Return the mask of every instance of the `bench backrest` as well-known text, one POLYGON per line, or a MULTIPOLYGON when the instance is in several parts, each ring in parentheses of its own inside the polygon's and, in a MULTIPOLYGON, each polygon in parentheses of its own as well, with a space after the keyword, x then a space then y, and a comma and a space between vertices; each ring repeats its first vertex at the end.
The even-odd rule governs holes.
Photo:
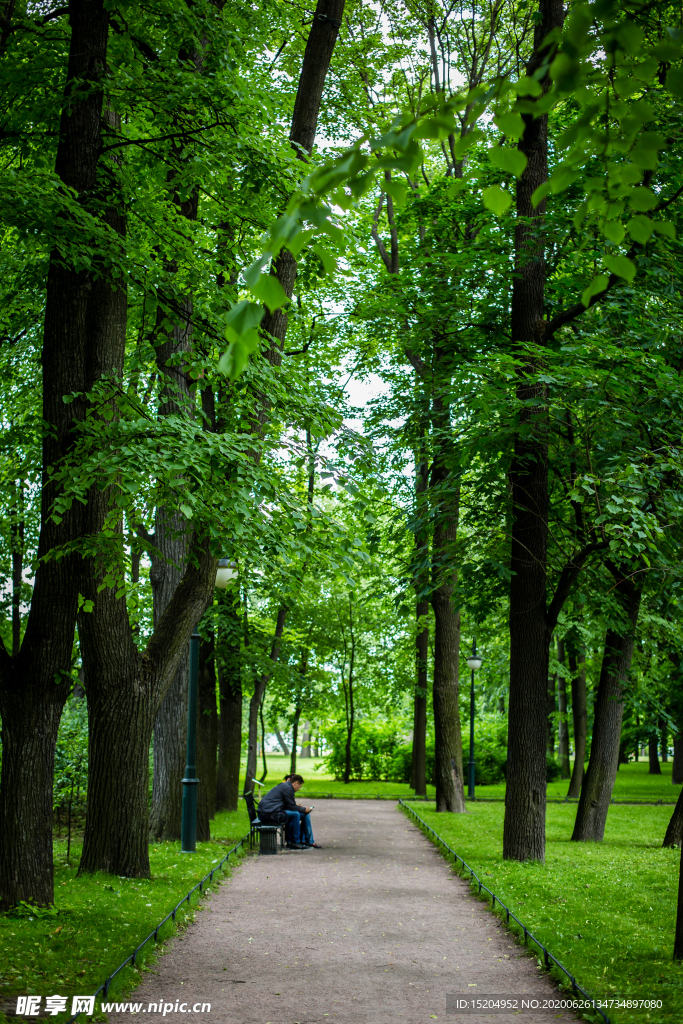
POLYGON ((249 791, 244 794, 244 798, 246 803, 250 822, 252 822, 258 817, 254 799, 253 792, 249 791))

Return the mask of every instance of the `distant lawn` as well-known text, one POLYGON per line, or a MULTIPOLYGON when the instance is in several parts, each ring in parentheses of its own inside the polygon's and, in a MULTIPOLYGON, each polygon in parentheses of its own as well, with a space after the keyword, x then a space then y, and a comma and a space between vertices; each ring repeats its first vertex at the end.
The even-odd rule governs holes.
POLYGON ((660 847, 671 812, 669 807, 610 806, 603 844, 580 844, 569 842, 576 811, 575 806, 552 804, 548 806, 546 865, 520 864, 502 859, 503 804, 471 804, 466 815, 436 814, 432 804, 414 805, 416 811, 459 853, 578 980, 595 997, 623 996, 665 999, 664 1010, 606 1010, 612 1021, 627 1024, 679 1024, 683 1019, 683 966, 672 961, 680 852, 660 847))
MULTIPOLYGON (((301 796, 308 798, 337 797, 358 798, 406 798, 415 794, 406 783, 374 782, 352 782, 347 785, 333 778, 321 764, 321 758, 298 758, 296 771, 306 779, 306 784, 301 796)), ((676 802, 681 787, 671 784, 672 762, 662 763, 662 776, 649 776, 647 760, 620 766, 617 776, 613 797, 617 801, 658 802, 676 802)), ((289 772, 290 759, 282 755, 269 755, 267 759, 268 772, 263 792, 275 785, 289 772)), ((505 799, 505 783, 491 785, 476 785, 476 796, 481 799, 505 799)), ((565 799, 570 781, 563 780, 548 784, 547 795, 549 799, 565 799)), ((434 786, 427 786, 428 797, 433 798, 435 794, 434 786)), ((262 766, 259 758, 259 778, 262 773, 262 766)), ((247 767, 243 761, 242 770, 247 767)))
MULTIPOLYGON (((212 825, 212 842, 198 843, 196 855, 180 855, 180 843, 162 843, 150 845, 151 880, 124 879, 103 873, 76 878, 82 839, 72 840, 70 866, 65 864, 66 840, 55 840, 55 910, 44 912, 25 909, 0 915, 0 1022, 14 1016, 17 996, 27 994, 68 996, 67 1012, 46 1019, 63 1022, 70 1016, 71 996, 92 994, 113 971, 192 888, 248 830, 247 812, 242 807, 238 812, 218 814, 212 825)), ((139 972, 128 966, 118 977, 113 995, 139 983, 139 972)), ((159 934, 163 939, 175 931, 170 921, 159 934)), ((156 946, 150 942, 141 958, 148 958, 156 946)), ((180 922, 188 912, 184 909, 177 914, 180 922)))

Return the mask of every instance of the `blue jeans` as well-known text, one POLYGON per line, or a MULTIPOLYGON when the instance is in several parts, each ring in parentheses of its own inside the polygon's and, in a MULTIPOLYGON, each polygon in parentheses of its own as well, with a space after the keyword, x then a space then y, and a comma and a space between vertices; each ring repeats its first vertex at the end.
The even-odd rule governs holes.
POLYGON ((300 824, 301 834, 301 843, 311 846, 314 842, 311 821, 311 817, 310 812, 306 814, 301 814, 301 820, 300 824))
POLYGON ((291 843, 300 843, 300 812, 287 810, 285 812, 287 816, 286 829, 286 833, 287 841, 291 843))

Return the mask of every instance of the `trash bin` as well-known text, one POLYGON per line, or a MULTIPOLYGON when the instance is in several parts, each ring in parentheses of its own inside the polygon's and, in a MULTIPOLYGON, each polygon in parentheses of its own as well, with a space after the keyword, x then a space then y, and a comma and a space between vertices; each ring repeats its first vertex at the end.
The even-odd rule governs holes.
POLYGON ((279 829, 275 827, 270 828, 262 826, 259 830, 259 855, 266 855, 277 854, 278 850, 278 833, 279 829))

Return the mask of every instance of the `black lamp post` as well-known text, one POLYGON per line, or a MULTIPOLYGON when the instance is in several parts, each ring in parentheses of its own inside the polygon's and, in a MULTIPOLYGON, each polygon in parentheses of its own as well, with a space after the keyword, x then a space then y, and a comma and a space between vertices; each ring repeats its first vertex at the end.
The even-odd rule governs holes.
POLYGON ((476 646, 476 639, 473 640, 472 654, 467 659, 467 664, 471 671, 470 710, 470 743, 468 767, 468 796, 471 800, 475 798, 475 772, 474 745, 474 731, 475 697, 474 684, 475 672, 481 667, 482 661, 481 657, 477 655, 476 646))
MULTIPOLYGON (((187 739, 186 765, 182 782, 183 788, 181 830, 181 853, 196 853, 197 799, 199 781, 196 772, 196 751, 199 651, 200 637, 196 630, 190 638, 190 654, 188 700, 187 739)), ((219 559, 215 584, 220 589, 225 589, 237 575, 237 564, 227 559, 219 559)))

